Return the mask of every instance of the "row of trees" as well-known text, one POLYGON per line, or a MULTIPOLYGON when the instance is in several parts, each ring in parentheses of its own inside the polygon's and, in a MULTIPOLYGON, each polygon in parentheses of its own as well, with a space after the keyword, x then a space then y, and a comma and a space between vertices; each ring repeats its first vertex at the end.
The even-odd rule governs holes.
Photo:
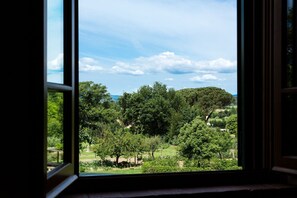
MULTIPOLYGON (((94 152, 103 160, 107 157, 115 157, 117 164, 120 156, 132 157, 136 160, 138 156, 145 152, 149 152, 154 158, 154 152, 161 147, 165 143, 178 145, 180 155, 189 159, 194 159, 199 167, 202 160, 209 160, 214 157, 224 158, 229 150, 236 144, 235 139, 237 132, 237 126, 236 107, 227 109, 225 107, 232 105, 236 105, 234 98, 231 94, 220 88, 212 87, 176 90, 169 88, 164 84, 157 82, 152 86, 145 85, 140 87, 136 92, 130 93, 125 93, 116 101, 112 100, 110 93, 108 93, 106 86, 89 81, 84 82, 80 82, 79 91, 79 106, 80 126, 79 131, 80 145, 82 150, 84 144, 94 145, 94 152), (221 129, 226 129, 223 133, 221 129)), ((52 93, 50 105, 62 108, 62 103, 57 99, 62 97, 58 94, 52 93)), ((50 139, 59 136, 59 125, 55 130, 53 125, 49 137, 50 139)), ((58 116, 54 116, 50 123, 61 123, 58 116)), ((49 111, 53 110, 58 114, 56 108, 50 108, 49 111)))

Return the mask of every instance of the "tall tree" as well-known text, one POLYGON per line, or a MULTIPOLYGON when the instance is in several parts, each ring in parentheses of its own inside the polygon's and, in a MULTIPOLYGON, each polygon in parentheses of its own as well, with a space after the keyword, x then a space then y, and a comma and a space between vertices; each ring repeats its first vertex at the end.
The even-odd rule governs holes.
POLYGON ((112 125, 116 124, 119 114, 117 111, 116 106, 107 90, 106 86, 101 84, 97 84, 91 81, 84 82, 80 82, 79 87, 79 110, 80 128, 79 133, 80 131, 80 143, 85 142, 92 144, 95 138, 103 135, 105 129, 112 126, 112 125))
POLYGON ((223 89, 215 87, 204 87, 202 88, 191 88, 179 90, 178 93, 182 95, 190 106, 195 106, 199 109, 199 113, 201 117, 206 120, 207 122, 214 110, 225 107, 232 104, 235 100, 234 97, 223 89))
POLYGON ((168 89, 163 83, 155 82, 153 86, 144 85, 139 88, 137 92, 131 93, 124 93, 119 99, 119 105, 121 106, 122 118, 126 126, 130 126, 134 133, 141 133, 151 135, 164 135, 168 133, 170 126, 170 121, 172 113, 178 111, 182 108, 181 104, 182 100, 178 99, 173 89, 168 89))

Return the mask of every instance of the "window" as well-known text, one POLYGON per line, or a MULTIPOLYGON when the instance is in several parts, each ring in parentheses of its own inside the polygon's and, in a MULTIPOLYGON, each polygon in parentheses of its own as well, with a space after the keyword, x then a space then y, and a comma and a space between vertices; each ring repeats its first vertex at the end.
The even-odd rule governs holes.
MULTIPOLYGON (((276 34, 270 35, 271 28, 276 27, 268 25, 272 22, 279 21, 272 18, 282 10, 281 2, 277 1, 269 3, 265 3, 258 1, 250 4, 246 1, 238 1, 238 15, 239 19, 238 32, 239 40, 238 47, 239 51, 238 55, 239 65, 239 88, 238 92, 239 98, 239 131, 241 131, 239 138, 241 142, 240 147, 240 156, 241 162, 244 168, 244 171, 217 172, 212 174, 214 178, 224 178, 226 182, 218 181, 218 183, 227 183, 238 176, 246 178, 247 181, 262 181, 255 172, 255 170, 270 170, 273 165, 272 159, 274 159, 273 153, 268 152, 274 145, 270 139, 278 139, 273 137, 272 126, 273 121, 271 115, 278 115, 273 112, 277 109, 278 105, 273 103, 270 95, 275 93, 270 88, 275 77, 270 74, 274 61, 268 58, 274 57, 268 49, 272 46, 277 50, 280 49, 271 40, 280 37, 276 34), (267 15, 263 20, 259 20, 265 12, 267 15), (273 14, 268 12, 273 7, 274 11, 273 14), (251 171, 251 174, 245 175, 246 171, 251 171), (257 24, 252 22, 258 18, 257 24), (229 177, 230 181, 225 178, 229 177)), ((182 186, 191 187, 194 185, 210 185, 207 181, 211 178, 210 173, 180 173, 176 174, 168 174, 128 177, 92 177, 92 179, 85 177, 81 177, 78 183, 81 189, 90 190, 97 190, 89 186, 95 183, 102 188, 97 191, 123 189, 124 187, 119 185, 114 186, 113 183, 128 182, 136 186, 130 187, 125 187, 126 189, 141 189, 150 186, 155 189, 161 186, 164 188, 178 187, 182 186), (194 184, 190 183, 193 179, 198 182, 194 184), (176 181, 183 181, 181 184, 176 181), (200 179, 205 176, 206 179, 200 179), (178 183, 170 182, 172 180, 178 183), (142 184, 138 183, 140 180, 142 184)), ((269 176, 267 181, 274 181, 269 176)), ((288 148, 292 148, 291 144, 288 148)), ((275 72, 276 75, 280 73, 275 72)), ((278 121, 282 119, 277 118, 278 121)))
POLYGON ((275 80, 274 84, 275 110, 274 118, 275 124, 275 154, 276 152, 274 169, 283 171, 296 173, 297 163, 297 148, 295 144, 297 140, 297 129, 294 123, 297 118, 297 52, 296 48, 297 44, 296 42, 297 36, 296 29, 297 13, 296 15, 297 4, 296 0, 288 0, 281 3, 279 1, 277 6, 281 7, 281 12, 277 15, 279 23, 276 23, 275 30, 281 32, 274 37, 275 46, 273 51, 274 55, 275 80))
POLYGON ((77 63, 75 58, 76 54, 76 44, 75 40, 76 32, 75 16, 77 15, 76 10, 76 2, 72 0, 48 0, 46 6, 46 40, 45 45, 47 50, 45 67, 47 72, 47 81, 45 87, 46 93, 46 107, 47 117, 46 121, 47 125, 46 136, 46 144, 47 174, 47 197, 55 197, 57 192, 55 189, 60 184, 73 182, 77 177, 75 174, 75 158, 74 154, 76 137, 75 136, 75 124, 76 120, 75 113, 75 101, 76 83, 75 76, 77 63))
MULTIPOLYGON (((39 198, 71 195, 73 193, 85 193, 123 190, 142 190, 146 191, 148 186, 152 189, 209 187, 221 185, 228 185, 235 188, 239 185, 263 184, 272 183, 287 184, 288 177, 296 179, 296 147, 290 141, 286 147, 287 139, 296 138, 293 131, 287 131, 288 120, 295 119, 293 107, 289 109, 288 104, 296 104, 296 88, 293 80, 291 84, 281 82, 287 82, 288 72, 282 70, 284 64, 288 66, 287 53, 283 53, 287 29, 284 22, 288 8, 293 5, 286 1, 276 0, 270 1, 260 0, 238 0, 238 12, 239 22, 238 29, 239 41, 238 45, 239 79, 238 97, 240 141, 241 159, 244 170, 223 172, 183 173, 129 176, 93 177, 80 177, 78 167, 78 151, 74 145, 78 144, 76 137, 77 102, 77 38, 77 1, 64 0, 63 31, 63 45, 64 50, 63 79, 57 83, 47 81, 46 28, 46 1, 12 2, 11 9, 20 6, 16 23, 12 26, 19 35, 11 38, 18 47, 17 54, 25 58, 15 58, 13 67, 6 67, 19 87, 3 86, 9 87, 5 103, 10 107, 4 119, 6 124, 10 126, 9 132, 5 133, 5 141, 14 140, 11 146, 15 146, 19 153, 5 152, 3 159, 8 161, 4 163, 2 179, 6 183, 1 190, 1 195, 4 190, 4 197, 30 197, 39 198), (47 100, 49 91, 63 95, 63 128, 64 153, 63 164, 47 174, 47 100), (286 115, 292 114, 286 120, 280 118, 282 113, 286 115), (28 28, 20 29, 19 24, 27 24, 28 28), (127 187, 121 184, 131 184, 127 187)), ((280 195, 281 190, 271 190, 269 195, 280 195)), ((246 190, 238 191, 239 197, 246 194, 246 190)), ((293 10, 296 10, 296 1, 292 1, 295 5, 293 10)), ((295 17, 292 22, 296 23, 295 17)))
POLYGON ((173 0, 160 0, 156 1, 144 0, 139 1, 131 0, 120 1, 116 0, 106 1, 80 0, 79 5, 79 58, 80 140, 80 170, 82 174, 128 174, 217 170, 233 170, 242 168, 237 165, 237 107, 236 103, 237 89, 237 9, 236 0, 223 1, 211 0, 189 0, 185 1, 173 0))

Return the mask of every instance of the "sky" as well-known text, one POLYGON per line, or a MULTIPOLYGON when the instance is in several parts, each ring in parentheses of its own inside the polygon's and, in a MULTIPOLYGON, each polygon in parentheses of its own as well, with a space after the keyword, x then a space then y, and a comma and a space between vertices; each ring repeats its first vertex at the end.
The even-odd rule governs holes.
MULTIPOLYGON (((135 92, 142 85, 152 85, 157 81, 177 90, 185 88, 194 88, 210 86, 220 87, 232 94, 237 94, 237 41, 236 0, 101 0, 79 0, 79 81, 91 81, 105 85, 111 95, 120 95, 126 92, 135 92)), ((48 31, 50 47, 48 54, 48 81, 57 82, 62 81, 62 64, 63 56, 61 45, 61 36, 63 29, 59 22, 61 18, 61 0, 53 0, 51 6, 52 10, 49 15, 50 27, 48 31)))

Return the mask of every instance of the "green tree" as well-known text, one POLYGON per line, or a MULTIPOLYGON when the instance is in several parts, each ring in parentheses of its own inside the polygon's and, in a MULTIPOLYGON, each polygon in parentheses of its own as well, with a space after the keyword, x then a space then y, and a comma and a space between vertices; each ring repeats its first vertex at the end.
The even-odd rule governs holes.
POLYGON ((125 92, 119 99, 119 105, 121 106, 122 120, 126 126, 130 126, 132 131, 135 133, 140 133, 147 134, 152 136, 157 135, 164 135, 168 133, 171 124, 170 120, 173 113, 181 110, 182 105, 181 104, 182 98, 178 99, 173 89, 168 89, 165 85, 158 82, 155 82, 153 86, 141 86, 138 91, 130 94, 125 92))
POLYGON ((47 136, 48 142, 48 147, 55 147, 58 149, 62 149, 63 141, 63 97, 62 93, 56 92, 49 92, 48 95, 48 132, 47 136))
POLYGON ((97 143, 94 150, 95 154, 104 160, 106 156, 115 157, 115 161, 118 166, 119 162, 119 158, 124 155, 125 155, 132 149, 130 149, 132 138, 131 140, 131 135, 129 131, 122 128, 120 128, 112 132, 110 131, 109 131, 105 133, 104 137, 99 138, 96 142, 98 142, 97 143))
POLYGON ((152 159, 155 159, 154 153, 160 148, 161 148, 162 144, 162 140, 160 136, 151 136, 153 137, 148 137, 146 138, 144 143, 145 145, 146 151, 150 152, 152 159))
POLYGON ((180 155, 189 159, 192 159, 197 161, 197 166, 200 167, 202 162, 206 160, 209 160, 217 154, 219 150, 219 146, 216 143, 215 138, 214 140, 215 134, 215 129, 213 129, 207 126, 205 122, 198 118, 196 118, 190 123, 185 124, 181 129, 178 137, 179 143, 179 149, 180 155))
POLYGON ((84 82, 80 82, 79 87, 79 116, 80 124, 79 133, 80 143, 86 142, 90 144, 94 143, 95 138, 102 136, 105 130, 117 124, 117 122, 119 115, 115 102, 113 102, 111 97, 107 90, 106 86, 101 84, 97 84, 91 81, 84 82))
POLYGON ((225 158, 225 157, 229 155, 230 151, 230 150, 233 146, 233 139, 230 133, 226 131, 221 131, 220 129, 216 129, 218 130, 214 131, 212 139, 212 144, 216 145, 218 155, 221 160, 225 158))
POLYGON ((237 138, 238 123, 237 116, 236 114, 232 114, 232 115, 226 118, 226 128, 230 134, 232 134, 236 136, 237 138))
POLYGON ((234 97, 223 89, 215 87, 204 87, 202 88, 193 88, 183 89, 178 91, 185 99, 187 103, 191 106, 195 106, 199 109, 199 113, 201 117, 206 120, 207 122, 214 110, 218 109, 223 108, 231 104, 235 101, 234 97))

